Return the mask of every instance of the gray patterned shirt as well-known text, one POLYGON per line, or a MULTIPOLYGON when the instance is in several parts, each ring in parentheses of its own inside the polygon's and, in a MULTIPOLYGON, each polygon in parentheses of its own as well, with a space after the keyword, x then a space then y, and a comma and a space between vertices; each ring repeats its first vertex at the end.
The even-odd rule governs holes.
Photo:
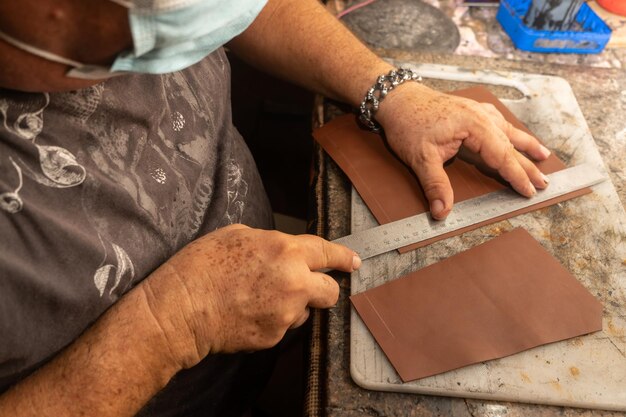
MULTIPOLYGON (((75 339, 110 306, 188 242, 202 234, 236 222, 264 228, 271 227, 271 212, 252 157, 230 119, 230 69, 222 49, 185 71, 160 76, 130 75, 115 78, 87 89, 65 93, 24 93, 0 89, 0 393, 44 363, 75 339)), ((195 369, 183 372, 143 410, 146 415, 194 415, 204 408, 203 415, 230 415, 233 397, 242 402, 254 388, 256 374, 261 380, 266 370, 260 366, 260 355, 226 355, 209 357, 195 369)))

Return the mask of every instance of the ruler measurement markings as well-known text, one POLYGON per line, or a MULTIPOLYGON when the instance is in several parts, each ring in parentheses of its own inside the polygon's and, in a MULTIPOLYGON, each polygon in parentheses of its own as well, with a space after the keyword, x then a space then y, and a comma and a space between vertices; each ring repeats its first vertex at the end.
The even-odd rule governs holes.
POLYGON ((380 254, 466 227, 539 203, 558 197, 567 193, 600 183, 606 179, 605 175, 588 164, 583 164, 574 167, 565 169, 549 175, 550 185, 547 189, 538 191, 536 195, 531 198, 526 198, 509 189, 497 191, 465 201, 457 203, 446 220, 438 221, 431 218, 429 212, 420 214, 362 231, 334 240, 335 243, 339 243, 349 247, 357 252, 363 260, 380 254))

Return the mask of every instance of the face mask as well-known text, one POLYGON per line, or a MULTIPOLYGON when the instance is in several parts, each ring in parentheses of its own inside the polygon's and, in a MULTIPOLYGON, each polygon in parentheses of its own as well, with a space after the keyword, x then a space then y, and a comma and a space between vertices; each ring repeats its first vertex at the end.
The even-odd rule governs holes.
POLYGON ((133 50, 120 53, 110 68, 78 62, 35 47, 20 41, 0 31, 0 38, 18 48, 45 59, 73 67, 66 73, 67 77, 86 79, 104 79, 127 72, 159 74, 177 71, 193 65, 246 29, 260 12, 267 0, 110 0, 129 9, 129 23, 133 39, 133 50))

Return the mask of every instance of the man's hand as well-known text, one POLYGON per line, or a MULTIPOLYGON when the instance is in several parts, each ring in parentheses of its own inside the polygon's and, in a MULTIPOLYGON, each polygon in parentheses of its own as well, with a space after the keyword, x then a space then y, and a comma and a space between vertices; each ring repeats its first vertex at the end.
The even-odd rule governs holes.
MULTIPOLYGON (((421 84, 412 82, 403 84, 392 91, 381 103, 375 118, 384 128, 390 146, 416 173, 428 198, 432 215, 438 219, 445 218, 453 206, 453 193, 443 167, 444 162, 453 157, 462 146, 478 154, 487 165, 495 170, 519 192, 527 197, 533 195, 536 188, 546 188, 545 178, 521 152, 535 159, 545 159, 550 153, 535 139, 510 125, 495 108, 474 101, 437 92, 421 84)), ((379 58, 364 46, 340 23, 326 12, 318 0, 269 0, 267 5, 252 25, 229 45, 233 51, 253 64, 332 98, 338 99, 357 107, 379 75, 388 73, 394 67, 379 58)))
POLYGON ((487 166, 494 169, 522 195, 529 197, 536 193, 536 188, 542 189, 547 186, 547 179, 524 154, 538 160, 546 159, 551 153, 533 137, 514 127, 506 121, 499 111, 492 105, 479 103, 472 100, 437 92, 420 84, 411 82, 403 84, 389 94, 381 104, 376 118, 384 128, 387 141, 396 154, 415 171, 430 204, 430 209, 434 218, 444 219, 452 208, 454 197, 449 180, 443 168, 443 164, 458 153, 462 146, 479 155, 487 166))
POLYGON ((278 343, 288 329, 302 325, 308 317, 308 307, 329 308, 337 302, 339 286, 330 276, 315 271, 324 268, 330 268, 351 271, 360 266, 360 260, 352 250, 311 235, 292 236, 278 232, 253 229, 240 225, 233 225, 208 234, 185 247, 165 264, 148 280, 145 290, 154 315, 164 330, 174 356, 179 358, 183 367, 191 367, 209 353, 257 350, 271 347, 278 343))

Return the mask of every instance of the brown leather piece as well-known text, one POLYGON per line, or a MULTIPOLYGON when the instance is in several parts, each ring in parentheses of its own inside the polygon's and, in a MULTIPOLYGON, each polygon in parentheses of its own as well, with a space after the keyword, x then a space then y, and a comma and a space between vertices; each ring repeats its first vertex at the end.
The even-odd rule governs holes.
MULTIPOLYGON (((429 211, 429 206, 418 180, 409 168, 387 150, 386 145, 380 136, 359 128, 354 115, 344 115, 337 118, 312 133, 314 137, 346 174, 378 222, 384 224, 429 211)), ((508 186, 484 174, 473 165, 457 158, 445 167, 453 188, 456 203, 502 189, 508 186)), ((590 192, 589 187, 542 203, 538 204, 424 241, 402 248, 399 252, 405 252, 479 227, 555 204, 590 192)), ((528 133, 532 134, 497 98, 484 87, 475 87, 451 93, 453 94, 492 104, 498 109, 509 122, 528 133)), ((566 167, 553 153, 547 160, 536 163, 541 171, 549 175, 566 167)))
POLYGON ((602 326, 602 305, 553 257, 523 229, 515 229, 483 244, 400 278, 351 297, 352 303, 370 331, 404 382, 426 377, 475 363, 507 356, 534 347, 601 330, 602 326))

